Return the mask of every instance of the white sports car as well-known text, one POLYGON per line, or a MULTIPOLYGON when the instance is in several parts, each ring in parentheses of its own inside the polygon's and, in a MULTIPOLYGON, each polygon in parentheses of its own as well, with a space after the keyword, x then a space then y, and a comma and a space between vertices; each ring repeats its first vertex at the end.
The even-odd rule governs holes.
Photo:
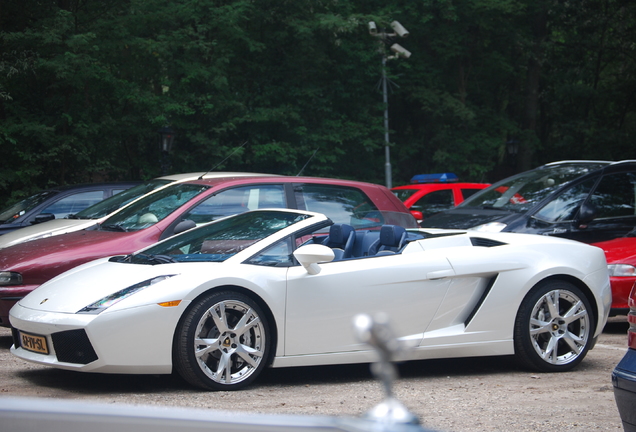
POLYGON ((163 241, 134 254, 97 260, 70 270, 36 289, 12 308, 10 318, 14 334, 13 354, 23 359, 59 368, 90 372, 148 374, 169 374, 175 369, 191 384, 213 390, 239 389, 254 381, 265 366, 280 367, 371 362, 376 359, 374 352, 354 337, 351 319, 358 314, 388 313, 397 337, 411 349, 403 350, 403 360, 474 356, 515 355, 524 366, 542 371, 567 371, 582 360, 604 327, 612 300, 606 263, 602 249, 572 241, 536 235, 409 229, 396 225, 381 225, 391 219, 378 213, 366 221, 356 220, 356 226, 334 223, 322 214, 281 209, 248 212, 214 222, 163 241))

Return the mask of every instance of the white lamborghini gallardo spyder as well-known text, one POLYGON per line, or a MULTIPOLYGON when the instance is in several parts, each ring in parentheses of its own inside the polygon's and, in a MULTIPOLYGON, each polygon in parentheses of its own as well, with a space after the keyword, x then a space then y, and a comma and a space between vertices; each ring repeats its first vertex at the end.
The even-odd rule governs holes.
POLYGON ((403 351, 403 360, 477 356, 514 355, 526 367, 541 371, 568 371, 581 362, 604 327, 612 298, 603 250, 583 243, 537 235, 417 229, 405 229, 388 215, 377 212, 367 217, 336 224, 320 213, 278 209, 251 211, 204 225, 163 241, 130 255, 101 259, 77 267, 40 286, 14 306, 9 314, 15 342, 10 351, 22 359, 63 369, 103 373, 168 374, 175 370, 193 385, 213 390, 235 390, 250 384, 266 366, 277 367, 373 362, 376 354, 367 346, 356 340, 352 331, 352 318, 359 314, 387 313, 397 337, 409 349, 403 351))

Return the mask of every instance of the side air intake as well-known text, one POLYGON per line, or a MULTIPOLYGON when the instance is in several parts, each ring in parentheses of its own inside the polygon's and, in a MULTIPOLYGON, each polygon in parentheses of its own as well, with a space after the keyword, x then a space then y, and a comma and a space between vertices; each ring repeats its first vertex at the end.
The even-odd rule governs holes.
POLYGON ((502 242, 490 239, 478 237, 471 237, 470 239, 473 246, 490 247, 501 246, 507 244, 502 242))

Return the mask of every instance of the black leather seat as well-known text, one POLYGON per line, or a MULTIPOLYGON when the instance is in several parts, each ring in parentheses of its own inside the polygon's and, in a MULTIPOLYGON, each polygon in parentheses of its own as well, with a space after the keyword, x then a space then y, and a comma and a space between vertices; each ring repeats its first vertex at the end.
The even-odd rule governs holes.
POLYGON ((351 225, 337 223, 339 224, 333 224, 330 228, 329 236, 324 240, 323 244, 333 249, 335 256, 334 261, 351 257, 355 240, 355 231, 351 225))
POLYGON ((407 233, 404 227, 393 225, 383 225, 380 230, 379 238, 369 247, 367 254, 369 256, 373 256, 389 254, 394 254, 400 251, 406 242, 407 233))

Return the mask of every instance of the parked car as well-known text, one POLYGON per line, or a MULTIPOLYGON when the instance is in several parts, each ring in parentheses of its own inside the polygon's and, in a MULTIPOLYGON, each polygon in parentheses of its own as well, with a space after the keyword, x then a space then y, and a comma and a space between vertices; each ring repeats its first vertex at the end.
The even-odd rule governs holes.
POLYGON ((475 193, 489 186, 489 183, 462 183, 458 182, 458 177, 452 173, 441 173, 437 174, 423 174, 414 176, 411 180, 411 184, 395 187, 390 190, 403 202, 419 222, 441 211, 449 209, 456 206, 475 193))
POLYGON ((623 237, 603 242, 595 243, 592 245, 602 248, 605 253, 609 272, 612 291, 612 300, 611 315, 627 315, 629 311, 629 296, 633 286, 636 281, 636 237, 623 237))
POLYGON ((243 172, 198 172, 164 176, 147 181, 110 197, 63 219, 55 219, 22 228, 18 231, 13 231, 0 237, 0 249, 27 241, 63 234, 88 228, 102 221, 124 206, 144 195, 173 182, 181 182, 201 178, 232 177, 257 176, 266 176, 270 174, 262 174, 243 172))
POLYGON ((404 352, 402 360, 503 355, 513 355, 528 369, 550 372, 570 371, 582 361, 605 325, 612 299, 604 254, 599 248, 563 239, 502 233, 481 233, 454 231, 429 233, 418 229, 408 230, 388 220, 409 220, 379 211, 347 215, 353 224, 334 222, 323 214, 289 209, 254 210, 229 217, 167 239, 137 253, 96 260, 61 275, 26 296, 9 312, 14 344, 10 352, 23 359, 45 365, 83 372, 169 374, 175 369, 189 384, 211 390, 236 390, 251 384, 266 366, 280 367, 373 362, 377 354, 350 333, 352 318, 360 314, 385 314, 392 321, 396 339, 408 342, 412 349, 404 352))
POLYGON ((0 211, 0 236, 18 229, 56 219, 63 219, 103 200, 139 184, 141 182, 117 182, 113 183, 99 183, 65 186, 44 190, 7 207, 0 211))
POLYGON ((414 220, 404 205, 384 186, 352 181, 304 177, 269 176, 265 177, 223 177, 211 179, 196 180, 169 185, 136 201, 89 229, 18 244, 0 250, 0 325, 8 326, 8 311, 17 300, 48 280, 80 264, 106 256, 130 253, 199 224, 258 208, 296 208, 322 212, 337 222, 367 224, 366 218, 381 210, 404 213, 415 224, 414 220))
POLYGON ((456 207, 425 219, 421 226, 428 227, 470 229, 479 231, 533 233, 573 239, 587 243, 599 242, 623 236, 636 227, 636 161, 609 162, 605 161, 563 161, 544 165, 536 169, 521 173, 496 183, 472 196, 456 207))
POLYGON ((636 286, 632 288, 629 298, 629 303, 630 311, 628 315, 629 328, 628 333, 628 349, 625 355, 613 371, 612 378, 616 403, 619 411, 625 432, 636 432, 636 326, 636 286))

